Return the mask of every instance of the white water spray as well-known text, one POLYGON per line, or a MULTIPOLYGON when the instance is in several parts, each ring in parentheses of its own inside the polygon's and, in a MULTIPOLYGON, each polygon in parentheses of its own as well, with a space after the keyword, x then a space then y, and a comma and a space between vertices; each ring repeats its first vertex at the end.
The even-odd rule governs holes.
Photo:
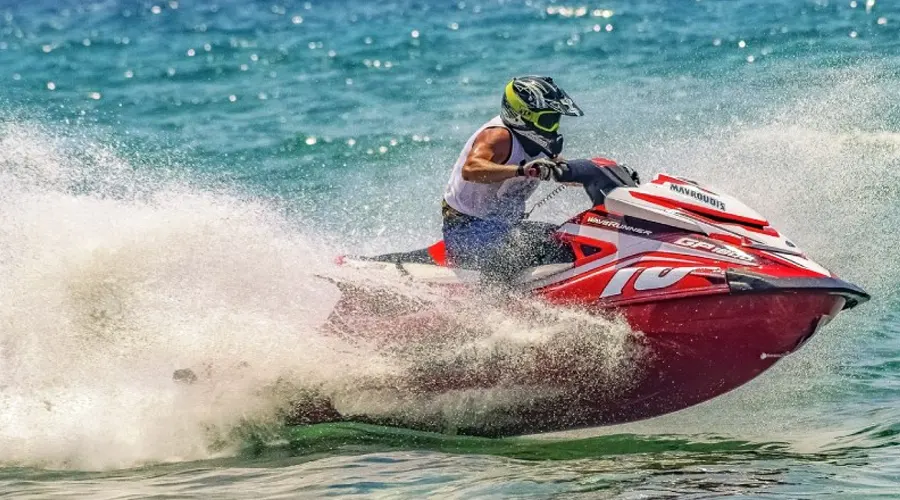
MULTIPOLYGON (((320 329, 338 297, 337 289, 316 275, 342 273, 331 265, 331 252, 296 230, 274 205, 235 193, 211 192, 164 175, 137 171, 113 152, 84 139, 59 139, 35 126, 7 125, 0 133, 0 183, 7 186, 0 207, 0 335, 0 463, 88 469, 124 467, 155 461, 201 459, 233 450, 214 446, 244 422, 274 422, 295 396, 309 391, 327 397, 338 411, 351 414, 420 416, 447 426, 476 423, 483 413, 532 399, 542 380, 535 380, 533 347, 564 360, 578 354, 611 378, 625 372, 627 327, 581 313, 551 310, 536 320, 504 317, 498 310, 465 303, 445 310, 461 328, 444 332, 445 337, 402 352, 375 351, 365 339, 344 340, 320 329), (425 388, 436 375, 474 381, 486 373, 495 374, 494 386, 475 385, 434 395, 425 388), (195 384, 175 384, 172 372, 188 367, 197 378, 195 384)), ((427 299, 428 293, 370 275, 367 280, 427 299)))
POLYGON ((211 435, 249 419, 270 417, 283 401, 273 400, 259 389, 283 376, 314 386, 326 383, 338 386, 364 370, 367 376, 379 371, 378 363, 365 353, 315 332, 337 297, 335 291, 314 279, 313 271, 324 266, 321 250, 288 229, 288 224, 269 206, 235 196, 211 194, 138 174, 108 151, 72 160, 63 142, 32 127, 7 126, 0 139, 0 183, 5 186, 0 203, 0 339, 0 461, 89 468, 127 466, 149 460, 208 458, 211 435), (187 387, 172 383, 173 369, 205 367, 205 383, 187 387), (81 190, 81 180, 108 184, 81 190))

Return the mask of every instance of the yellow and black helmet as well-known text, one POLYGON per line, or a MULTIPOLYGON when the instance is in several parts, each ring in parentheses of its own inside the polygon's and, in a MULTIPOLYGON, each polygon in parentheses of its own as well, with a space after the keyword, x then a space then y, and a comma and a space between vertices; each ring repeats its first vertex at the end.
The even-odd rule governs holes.
POLYGON ((561 116, 583 116, 583 112, 574 102, 565 91, 555 84, 551 77, 535 76, 516 77, 507 84, 502 101, 501 117, 506 125, 518 131, 529 130, 545 135, 555 134, 558 130, 561 116))

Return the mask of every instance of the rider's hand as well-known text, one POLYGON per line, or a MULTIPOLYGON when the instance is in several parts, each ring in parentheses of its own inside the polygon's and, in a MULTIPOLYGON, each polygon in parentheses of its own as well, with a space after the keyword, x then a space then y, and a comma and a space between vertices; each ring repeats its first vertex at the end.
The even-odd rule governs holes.
POLYGON ((568 166, 564 161, 560 160, 555 161, 548 158, 538 158, 518 168, 517 172, 517 176, 523 176, 540 179, 545 181, 552 180, 558 181, 561 176, 568 170, 568 166))

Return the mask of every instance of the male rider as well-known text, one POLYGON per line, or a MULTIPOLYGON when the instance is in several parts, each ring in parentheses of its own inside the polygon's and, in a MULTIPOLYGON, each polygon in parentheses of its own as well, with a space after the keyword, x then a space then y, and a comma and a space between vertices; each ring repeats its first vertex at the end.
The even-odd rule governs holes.
POLYGON ((566 170, 566 164, 560 157, 563 141, 559 130, 561 115, 582 116, 583 112, 573 101, 550 77, 525 76, 515 78, 507 84, 502 100, 501 113, 478 129, 466 143, 454 166, 444 195, 443 210, 443 231, 447 254, 451 265, 482 270, 488 273, 509 275, 509 267, 520 267, 514 263, 521 252, 527 252, 520 235, 526 200, 534 193, 541 181, 559 180, 566 170))

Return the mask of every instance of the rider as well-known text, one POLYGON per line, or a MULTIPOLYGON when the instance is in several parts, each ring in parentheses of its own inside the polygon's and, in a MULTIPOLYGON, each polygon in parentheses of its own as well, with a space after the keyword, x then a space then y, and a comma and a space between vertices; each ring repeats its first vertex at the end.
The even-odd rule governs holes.
POLYGON ((558 131, 561 116, 583 116, 583 112, 573 101, 550 77, 525 76, 515 78, 506 85, 500 114, 479 128, 467 142, 455 164, 445 191, 443 205, 443 230, 448 258, 451 265, 488 271, 509 265, 522 250, 521 232, 526 200, 533 194, 541 181, 558 180, 568 168, 560 156, 564 139, 558 131))

